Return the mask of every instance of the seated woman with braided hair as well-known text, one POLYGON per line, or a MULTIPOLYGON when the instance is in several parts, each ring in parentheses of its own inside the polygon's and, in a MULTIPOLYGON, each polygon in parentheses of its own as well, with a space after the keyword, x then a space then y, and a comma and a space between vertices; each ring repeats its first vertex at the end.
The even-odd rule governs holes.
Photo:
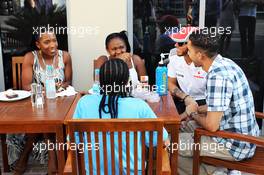
MULTIPOLYGON (((129 96, 129 88, 126 88, 129 78, 129 69, 127 65, 122 59, 112 58, 103 64, 100 69, 100 84, 101 90, 100 95, 95 94, 91 95, 86 95, 80 99, 78 103, 73 117, 76 119, 112 119, 119 118, 117 119, 131 118, 132 115, 134 119, 135 118, 156 118, 155 113, 151 109, 146 102, 140 99, 134 98, 129 96), (118 86, 121 88, 112 88, 118 86)), ((88 150, 85 151, 85 156, 86 174, 92 174, 92 173, 89 173, 88 156, 88 150)), ((165 144, 169 143, 167 130, 166 132, 165 128, 163 132, 163 137, 165 144)), ((93 175, 96 173, 96 162, 94 159, 93 164, 93 175)), ((108 159, 109 174, 111 171, 111 159, 108 159)), ((118 151, 118 143, 115 139, 115 151, 118 151)), ((140 155, 138 161, 138 165, 142 165, 140 155)), ((108 150, 108 157, 112 156, 110 150, 108 150)), ((141 174, 141 167, 138 166, 139 174, 141 174)), ((130 155, 134 155, 132 148, 130 151, 130 155)), ((134 172, 133 166, 131 166, 130 172, 134 172)), ((124 162, 126 159, 125 155, 124 154, 122 158, 124 162)), ((131 162, 134 162, 134 157, 130 157, 131 162)), ((141 150, 141 146, 142 145, 138 144, 138 149, 141 150)), ((130 145, 134 144, 132 138, 131 141, 130 145)), ((115 165, 117 166, 120 164, 116 161, 115 165)), ((125 143, 123 143, 122 147, 125 148, 125 143)), ((103 157, 99 159, 103 162, 103 157)), ((107 144, 110 144, 109 138, 107 144)), ((153 143, 156 143, 155 139, 153 143)), ((98 144, 101 146, 102 144, 98 144)))
POLYGON ((97 63, 94 68, 95 69, 100 68, 103 63, 114 58, 119 58, 126 62, 129 68, 129 74, 131 81, 133 85, 137 85, 141 76, 146 76, 146 70, 144 60, 143 60, 138 56, 134 54, 130 53, 130 47, 127 36, 122 32, 118 33, 112 33, 107 36, 105 42, 105 46, 106 50, 109 55, 109 56, 102 55, 97 59, 97 63))

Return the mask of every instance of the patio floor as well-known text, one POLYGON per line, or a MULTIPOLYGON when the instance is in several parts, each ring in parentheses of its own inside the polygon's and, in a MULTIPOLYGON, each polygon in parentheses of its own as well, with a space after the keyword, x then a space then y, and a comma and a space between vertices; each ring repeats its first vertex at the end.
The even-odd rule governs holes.
MULTIPOLYGON (((41 165, 37 162, 33 162, 32 160, 29 160, 26 172, 25 171, 24 175, 46 175, 47 173, 47 165, 41 165)), ((0 160, 1 172, 3 172, 2 161, 2 148, 0 145, 0 160)), ((7 173, 2 173, 2 175, 13 175, 13 173, 11 172, 7 173)))

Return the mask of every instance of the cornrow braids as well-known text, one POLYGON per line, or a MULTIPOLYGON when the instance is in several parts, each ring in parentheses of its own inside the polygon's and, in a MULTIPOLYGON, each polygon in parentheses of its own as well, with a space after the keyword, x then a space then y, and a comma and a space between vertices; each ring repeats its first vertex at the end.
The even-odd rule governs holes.
POLYGON ((100 71, 99 78, 100 76, 100 88, 101 86, 100 94, 102 94, 102 98, 100 102, 99 109, 99 117, 102 118, 102 111, 105 113, 110 113, 112 119, 113 118, 117 118, 118 116, 118 100, 120 97, 123 98, 127 97, 130 92, 129 93, 129 89, 127 86, 128 81, 129 77, 129 70, 127 65, 123 60, 116 58, 114 58, 107 61, 101 66, 100 71))

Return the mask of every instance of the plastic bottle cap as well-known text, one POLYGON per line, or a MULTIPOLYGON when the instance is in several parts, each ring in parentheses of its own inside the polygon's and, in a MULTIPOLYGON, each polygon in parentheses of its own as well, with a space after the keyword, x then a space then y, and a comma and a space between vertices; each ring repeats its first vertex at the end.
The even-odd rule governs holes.
POLYGON ((160 54, 161 58, 161 61, 159 61, 159 66, 165 65, 164 64, 163 58, 164 59, 165 59, 165 55, 162 53, 160 54))

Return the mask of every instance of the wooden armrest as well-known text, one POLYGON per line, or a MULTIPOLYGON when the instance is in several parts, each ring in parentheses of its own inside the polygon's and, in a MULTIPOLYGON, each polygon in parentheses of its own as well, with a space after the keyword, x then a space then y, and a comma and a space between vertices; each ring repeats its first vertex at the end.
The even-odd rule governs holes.
POLYGON ((71 156, 71 155, 70 151, 68 151, 67 158, 65 165, 63 174, 66 175, 72 175, 72 164, 71 159, 72 161, 71 156))
POLYGON ((169 154, 166 149, 162 149, 162 175, 171 175, 171 171, 170 164, 169 154))
POLYGON ((257 118, 259 118, 264 119, 264 113, 260 112, 255 112, 256 119, 257 118))
POLYGON ((201 128, 197 128, 195 131, 195 139, 196 137, 200 138, 200 136, 209 136, 214 137, 229 138, 233 139, 238 140, 249 142, 264 147, 264 139, 263 139, 259 137, 252 136, 240 134, 238 133, 229 132, 225 131, 220 131, 212 132, 205 130, 201 128))

